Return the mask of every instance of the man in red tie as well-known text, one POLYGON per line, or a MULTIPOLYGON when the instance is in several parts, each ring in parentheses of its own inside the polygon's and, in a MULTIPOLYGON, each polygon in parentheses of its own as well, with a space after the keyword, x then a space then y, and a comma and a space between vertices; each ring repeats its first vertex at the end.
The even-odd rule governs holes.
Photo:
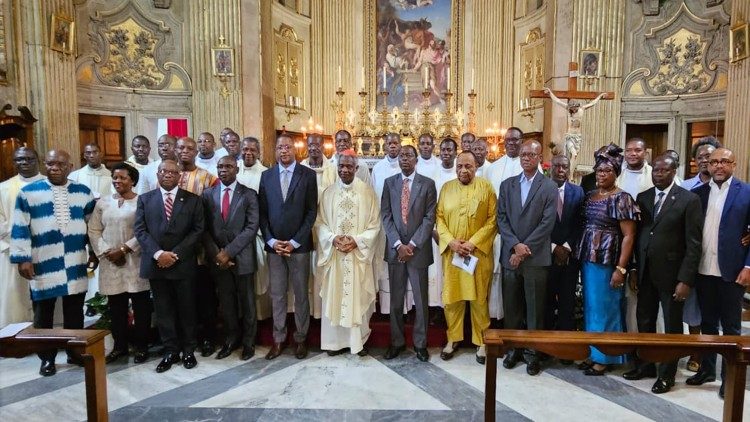
POLYGON ((221 158, 217 164, 217 172, 221 183, 204 191, 202 197, 205 211, 206 229, 204 236, 207 263, 217 284, 220 307, 224 321, 225 341, 215 358, 222 359, 228 356, 242 344, 243 348, 241 359, 246 361, 255 355, 254 343, 257 325, 255 303, 254 274, 257 268, 255 244, 255 239, 259 225, 259 205, 256 192, 237 182, 238 166, 233 157, 226 156, 221 158), (241 315, 242 327, 237 324, 241 315))

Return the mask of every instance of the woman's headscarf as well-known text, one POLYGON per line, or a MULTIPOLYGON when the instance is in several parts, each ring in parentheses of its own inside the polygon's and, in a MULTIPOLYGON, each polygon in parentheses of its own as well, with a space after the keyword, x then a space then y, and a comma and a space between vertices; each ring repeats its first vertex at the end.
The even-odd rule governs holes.
POLYGON ((617 176, 620 176, 622 164, 624 157, 622 153, 623 149, 613 142, 608 145, 603 147, 596 151, 595 156, 595 162, 594 171, 603 163, 611 165, 617 176))

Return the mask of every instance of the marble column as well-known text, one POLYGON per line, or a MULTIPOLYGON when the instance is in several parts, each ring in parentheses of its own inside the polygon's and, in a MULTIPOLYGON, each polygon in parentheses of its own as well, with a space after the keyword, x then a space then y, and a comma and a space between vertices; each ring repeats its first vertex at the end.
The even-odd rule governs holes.
POLYGON ((14 0, 13 6, 17 20, 16 42, 18 46, 17 55, 19 73, 16 97, 19 105, 26 105, 39 120, 34 126, 35 145, 40 154, 44 154, 48 149, 56 148, 68 151, 75 160, 80 154, 75 67, 75 49, 72 55, 50 49, 49 40, 51 17, 55 14, 71 17, 75 16, 73 0, 14 0))
MULTIPOLYGON (((750 108, 750 57, 739 62, 730 63, 728 70, 728 82, 726 98, 725 128, 724 135, 724 144, 733 151, 737 160, 737 167, 734 173, 746 182, 750 179, 750 120, 747 115, 750 108)), ((746 21, 750 15, 750 2, 734 0, 732 4, 731 19, 731 26, 746 21)))

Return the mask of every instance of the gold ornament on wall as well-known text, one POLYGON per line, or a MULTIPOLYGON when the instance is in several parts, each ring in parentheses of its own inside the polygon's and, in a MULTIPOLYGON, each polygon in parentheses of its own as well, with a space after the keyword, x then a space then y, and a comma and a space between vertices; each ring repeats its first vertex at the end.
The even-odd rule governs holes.
POLYGON ((72 54, 74 50, 75 30, 75 24, 73 20, 67 17, 57 14, 53 14, 51 18, 50 29, 50 48, 53 50, 68 54, 72 54))
POLYGON ((748 23, 740 23, 730 28, 730 54, 729 52, 730 62, 734 63, 747 58, 750 54, 750 36, 748 28, 748 23))
POLYGON ((221 83, 221 87, 219 92, 223 99, 226 100, 230 93, 227 84, 228 78, 235 76, 235 70, 234 49, 227 45, 223 36, 221 34, 217 47, 211 49, 212 61, 212 68, 213 76, 217 77, 221 83))

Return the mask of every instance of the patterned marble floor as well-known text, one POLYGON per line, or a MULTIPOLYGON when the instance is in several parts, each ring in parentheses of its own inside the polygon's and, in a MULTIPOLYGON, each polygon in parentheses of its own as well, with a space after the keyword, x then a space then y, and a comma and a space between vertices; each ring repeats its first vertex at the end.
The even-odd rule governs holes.
MULTIPOLYGON (((223 360, 198 357, 199 365, 190 371, 178 366, 161 375, 153 371, 159 359, 153 358, 143 365, 117 364, 108 366, 108 395, 112 421, 241 421, 306 420, 312 421, 483 420, 484 367, 475 362, 472 349, 463 349, 452 361, 444 362, 438 358, 439 349, 432 349, 430 363, 420 363, 411 351, 391 361, 382 360, 383 350, 375 350, 367 357, 346 355, 331 357, 317 350, 304 360, 296 360, 289 350, 274 362, 262 359, 268 348, 259 347, 255 358, 246 362, 240 361, 237 354, 223 360)), ((690 374, 682 370, 678 375, 678 384, 670 394, 655 396, 649 392, 653 379, 629 383, 615 371, 604 377, 586 377, 572 367, 551 364, 538 377, 527 376, 523 364, 512 370, 499 369, 497 404, 498 420, 578 421, 582 420, 633 421, 639 420, 682 421, 719 420, 722 413, 722 401, 717 397, 719 382, 688 388, 683 381, 690 374)), ((64 364, 65 355, 61 352, 58 356, 58 374, 47 379, 37 376, 38 362, 36 356, 19 359, 0 359, 0 419, 7 421, 69 421, 85 419, 83 369, 64 364)), ((750 421, 750 406, 745 406, 744 418, 750 421)))

